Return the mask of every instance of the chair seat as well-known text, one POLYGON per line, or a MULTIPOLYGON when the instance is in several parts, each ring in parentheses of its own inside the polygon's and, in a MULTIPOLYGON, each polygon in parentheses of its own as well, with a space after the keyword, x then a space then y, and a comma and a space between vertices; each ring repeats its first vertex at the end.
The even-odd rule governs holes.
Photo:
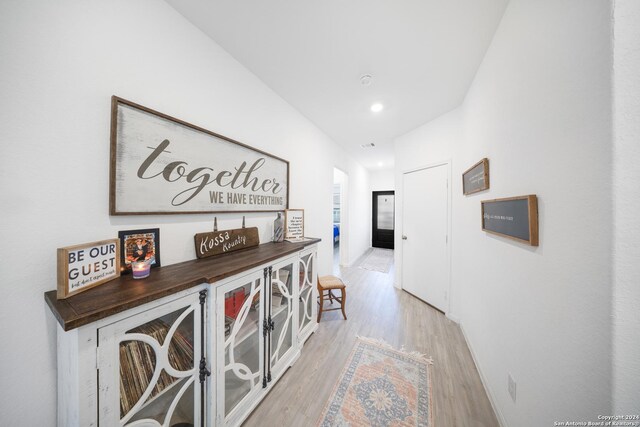
POLYGON ((326 275, 328 276, 323 276, 318 278, 318 283, 319 287, 325 290, 330 289, 341 289, 345 288, 345 285, 340 278, 330 275, 326 275))

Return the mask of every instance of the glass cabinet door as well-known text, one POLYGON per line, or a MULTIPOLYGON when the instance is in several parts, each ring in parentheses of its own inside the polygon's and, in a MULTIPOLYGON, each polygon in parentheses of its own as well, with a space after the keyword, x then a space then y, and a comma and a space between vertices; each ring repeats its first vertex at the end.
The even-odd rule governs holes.
POLYGON ((315 260, 313 251, 306 254, 300 257, 299 266, 299 313, 298 317, 299 331, 301 331, 310 326, 315 316, 315 306, 316 302, 314 296, 313 288, 315 285, 314 275, 315 277, 315 268, 314 264, 315 260))
POLYGON ((189 298, 194 302, 186 306, 171 303, 110 325, 99 330, 100 344, 109 362, 99 366, 99 384, 103 401, 107 402, 101 415, 101 424, 127 426, 192 426, 199 425, 200 406, 199 361, 201 354, 200 330, 201 326, 200 305, 197 296, 189 298))
POLYGON ((224 354, 223 381, 219 381, 219 387, 224 387, 219 392, 223 400, 223 410, 226 417, 254 390, 262 387, 261 369, 264 363, 262 342, 264 309, 262 295, 262 285, 265 278, 260 274, 256 274, 234 282, 218 290, 218 354, 224 354))
POLYGON ((284 358, 286 354, 292 347, 295 340, 296 331, 294 325, 294 290, 293 285, 294 263, 292 261, 274 266, 271 270, 271 311, 270 318, 273 326, 271 330, 269 348, 271 367, 278 369, 277 363, 284 358))

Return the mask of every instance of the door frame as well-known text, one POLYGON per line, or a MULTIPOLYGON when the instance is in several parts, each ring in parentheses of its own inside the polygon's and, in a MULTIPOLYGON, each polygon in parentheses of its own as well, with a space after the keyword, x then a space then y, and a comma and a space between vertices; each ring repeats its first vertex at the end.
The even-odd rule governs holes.
POLYGON ((390 195, 394 196, 393 216, 393 220, 394 229, 392 230, 394 238, 392 242, 393 247, 385 249, 395 249, 395 222, 396 213, 395 194, 395 190, 385 190, 383 191, 372 191, 372 199, 371 234, 371 247, 377 247, 373 245, 375 239, 376 223, 377 213, 378 209, 376 201, 376 196, 381 195, 390 195))
MULTIPOLYGON (((334 164, 333 169, 338 171, 344 175, 343 180, 340 184, 340 230, 339 253, 339 266, 349 266, 349 253, 348 255, 350 238, 349 227, 349 205, 348 201, 349 191, 349 175, 344 169, 334 164)), ((333 249, 333 243, 332 245, 332 251, 333 249)))
POLYGON ((456 318, 452 313, 451 305, 452 297, 451 289, 452 267, 452 172, 452 159, 445 160, 409 169, 402 170, 402 184, 400 192, 400 199, 399 204, 397 199, 398 195, 398 190, 396 187, 396 202, 401 206, 400 219, 402 223, 400 238, 400 249, 396 244, 396 249, 399 253, 400 269, 400 289, 404 289, 404 277, 405 273, 404 264, 404 247, 401 236, 404 236, 404 202, 405 198, 404 189, 404 182, 406 174, 423 170, 430 169, 441 166, 447 166, 447 177, 448 181, 447 190, 447 245, 446 256, 447 260, 446 264, 447 276, 448 276, 446 285, 447 291, 447 298, 445 315, 456 322, 456 318))

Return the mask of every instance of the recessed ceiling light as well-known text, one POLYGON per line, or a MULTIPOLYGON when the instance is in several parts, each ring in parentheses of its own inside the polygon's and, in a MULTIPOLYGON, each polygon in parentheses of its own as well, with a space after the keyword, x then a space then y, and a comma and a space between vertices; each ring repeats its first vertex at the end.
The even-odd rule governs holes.
POLYGON ((379 103, 374 103, 376 104, 371 105, 371 111, 374 112, 378 112, 382 111, 384 107, 383 104, 379 103))
POLYGON ((365 144, 360 144, 361 148, 365 149, 370 148, 374 148, 375 146, 375 144, 373 143, 367 143, 365 144))
POLYGON ((381 167, 383 166, 383 162, 378 162, 378 166, 381 167))

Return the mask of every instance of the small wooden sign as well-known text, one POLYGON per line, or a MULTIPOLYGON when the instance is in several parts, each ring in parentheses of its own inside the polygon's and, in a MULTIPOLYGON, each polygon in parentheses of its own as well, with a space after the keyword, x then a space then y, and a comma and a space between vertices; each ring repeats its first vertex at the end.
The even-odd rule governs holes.
POLYGON ((286 209, 285 212, 285 240, 293 242, 304 240, 304 209, 286 209))
POLYGON ((120 276, 120 239, 110 239, 95 242, 60 248, 57 249, 57 299, 64 299, 114 279, 120 276))
POLYGON ((463 194, 467 195, 482 191, 490 188, 489 173, 489 162, 487 158, 484 158, 463 173, 462 177, 463 179, 463 194))
POLYGON ((528 195, 524 196, 482 201, 482 229, 487 232, 499 235, 534 246, 538 246, 538 220, 537 195, 528 195))
POLYGON ((257 227, 244 228, 201 233, 195 234, 195 242, 196 254, 199 259, 230 252, 259 245, 259 236, 257 227))

